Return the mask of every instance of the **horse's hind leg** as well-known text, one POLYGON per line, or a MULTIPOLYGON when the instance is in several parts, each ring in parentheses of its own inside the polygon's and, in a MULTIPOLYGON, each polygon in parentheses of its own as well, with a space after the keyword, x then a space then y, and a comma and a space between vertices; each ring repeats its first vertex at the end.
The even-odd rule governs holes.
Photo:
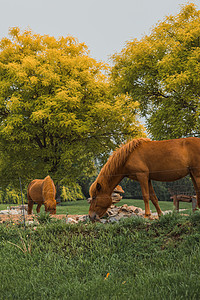
POLYGON ((158 199, 157 198, 151 182, 149 179, 149 193, 150 199, 155 207, 157 211, 159 218, 162 214, 162 212, 158 203, 158 199))
POLYGON ((38 214, 40 211, 41 205, 43 204, 38 204, 36 210, 38 214))
POLYGON ((200 176, 195 176, 196 174, 194 175, 191 171, 191 174, 190 175, 193 182, 196 193, 197 199, 197 203, 199 209, 200 207, 200 176))

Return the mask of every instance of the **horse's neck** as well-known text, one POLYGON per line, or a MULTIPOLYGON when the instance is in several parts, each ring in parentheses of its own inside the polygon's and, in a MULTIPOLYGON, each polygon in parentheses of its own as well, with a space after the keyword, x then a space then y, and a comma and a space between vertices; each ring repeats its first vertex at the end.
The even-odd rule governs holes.
POLYGON ((107 178, 104 177, 103 179, 104 185, 103 183, 104 188, 108 194, 109 193, 111 195, 114 189, 120 182, 124 177, 124 176, 120 174, 121 175, 113 175, 107 176, 107 178))

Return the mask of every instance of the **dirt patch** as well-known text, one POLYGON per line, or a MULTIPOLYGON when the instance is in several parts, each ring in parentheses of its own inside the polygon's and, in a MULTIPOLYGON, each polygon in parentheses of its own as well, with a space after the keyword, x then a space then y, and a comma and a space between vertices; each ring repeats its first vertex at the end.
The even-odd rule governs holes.
MULTIPOLYGON (((23 222, 23 216, 22 214, 18 214, 16 215, 0 215, 0 223, 11 222, 15 223, 22 222, 23 222)), ((71 218, 77 221, 78 221, 81 216, 82 215, 70 215, 66 216, 66 214, 63 214, 59 215, 52 215, 52 218, 59 219, 66 219, 66 222, 68 218, 71 218)), ((25 215, 25 221, 33 221, 37 219, 37 216, 33 214, 34 215, 25 215)))

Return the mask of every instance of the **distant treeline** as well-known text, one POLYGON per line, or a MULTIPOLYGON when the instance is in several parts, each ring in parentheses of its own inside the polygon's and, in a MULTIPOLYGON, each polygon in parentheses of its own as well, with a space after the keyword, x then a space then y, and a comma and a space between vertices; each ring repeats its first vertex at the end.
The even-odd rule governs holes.
MULTIPOLYGON (((192 182, 191 178, 188 176, 180 180, 173 182, 159 182, 153 181, 153 185, 156 195, 160 201, 173 201, 169 198, 175 194, 179 194, 194 195, 195 193, 192 182)), ((56 198, 61 202, 81 200, 89 198, 89 188, 91 184, 91 180, 86 181, 78 183, 72 186, 62 186, 57 189, 57 194, 56 198)), ((142 195, 140 185, 138 182, 125 178, 120 184, 124 191, 123 198, 128 199, 142 199, 142 195)), ((15 189, 10 185, 5 189, 0 189, 0 203, 20 204, 22 201, 21 194, 20 190, 15 189)), ((27 202, 26 191, 25 189, 23 192, 23 198, 25 203, 27 202)))

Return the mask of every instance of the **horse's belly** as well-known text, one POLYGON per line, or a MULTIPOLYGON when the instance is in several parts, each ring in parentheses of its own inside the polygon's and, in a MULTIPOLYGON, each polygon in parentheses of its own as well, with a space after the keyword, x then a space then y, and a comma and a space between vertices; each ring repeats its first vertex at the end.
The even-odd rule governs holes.
POLYGON ((180 179, 188 175, 189 173, 188 169, 186 168, 182 169, 174 169, 176 170, 171 169, 167 170, 163 170, 159 171, 160 170, 149 172, 149 179, 157 181, 166 181, 164 182, 171 181, 175 181, 180 179))

